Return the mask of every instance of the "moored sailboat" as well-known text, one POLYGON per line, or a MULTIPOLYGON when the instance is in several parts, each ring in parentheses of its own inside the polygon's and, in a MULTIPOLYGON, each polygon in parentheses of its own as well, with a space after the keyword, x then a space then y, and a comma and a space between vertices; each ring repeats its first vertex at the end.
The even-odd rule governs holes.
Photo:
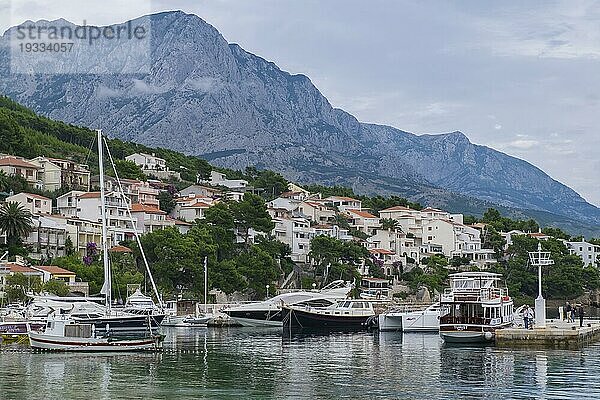
MULTIPOLYGON (((157 349, 164 336, 155 334, 152 328, 159 325, 165 315, 138 315, 112 309, 112 288, 111 271, 108 250, 108 242, 103 154, 104 143, 101 131, 98 129, 98 146, 100 181, 100 193, 101 203, 100 210, 102 226, 102 241, 104 276, 104 283, 101 292, 105 297, 105 306, 94 312, 76 313, 72 310, 63 313, 62 309, 56 310, 52 309, 48 317, 44 332, 38 333, 30 331, 29 336, 30 346, 35 349, 66 351, 131 351, 157 349)), ((154 287, 154 282, 151 278, 154 287)))

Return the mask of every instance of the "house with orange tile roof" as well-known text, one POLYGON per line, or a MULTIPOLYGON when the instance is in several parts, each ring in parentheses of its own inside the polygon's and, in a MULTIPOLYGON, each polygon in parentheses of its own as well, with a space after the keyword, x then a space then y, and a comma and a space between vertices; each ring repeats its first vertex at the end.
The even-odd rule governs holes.
POLYGON ((52 212, 52 200, 49 198, 40 195, 29 193, 22 192, 6 198, 6 202, 16 202, 20 204, 23 208, 27 210, 32 214, 39 214, 50 215, 52 212))
POLYGON ((43 279, 42 277, 43 282, 47 282, 51 280, 59 280, 63 281, 68 284, 75 283, 76 279, 76 273, 72 272, 57 266, 31 266, 31 268, 42 273, 43 279))
POLYGON ((177 215, 175 216, 178 218, 188 222, 192 222, 198 219, 204 219, 206 210, 212 205, 202 201, 195 201, 186 203, 176 208, 177 215))
POLYGON ((167 219, 167 213, 157 207, 136 203, 138 204, 132 204, 131 209, 131 213, 137 224, 137 230, 142 233, 149 233, 175 226, 175 222, 171 219, 167 219))
POLYGON ((329 196, 323 200, 328 204, 336 208, 340 211, 346 211, 351 209, 356 210, 362 210, 362 202, 356 199, 344 196, 329 196))
POLYGON ((348 221, 350 224, 350 226, 356 229, 369 235, 373 235, 380 226, 380 218, 368 212, 363 210, 352 209, 348 209, 344 212, 348 217, 348 221))
POLYGON ((43 183, 40 178, 41 169, 36 165, 22 158, 8 155, 0 156, 0 169, 10 176, 19 176, 23 178, 31 185, 36 188, 41 189, 43 188, 43 183))
MULTIPOLYGON (((121 187, 130 204, 138 203, 150 205, 158 207, 159 203, 158 197, 160 190, 152 186, 150 182, 133 179, 128 179, 122 178, 118 180, 115 177, 105 176, 104 180, 105 190, 108 192, 115 192, 120 193, 121 187)), ((99 175, 91 176, 91 183, 92 187, 99 188, 99 175)))

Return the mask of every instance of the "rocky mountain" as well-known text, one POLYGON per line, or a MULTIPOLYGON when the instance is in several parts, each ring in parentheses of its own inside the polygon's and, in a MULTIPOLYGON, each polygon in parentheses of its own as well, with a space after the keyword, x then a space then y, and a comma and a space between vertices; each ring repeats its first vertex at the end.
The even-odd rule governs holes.
MULTIPOLYGON (((600 209, 588 203, 573 190, 553 179, 531 164, 486 147, 472 144, 464 134, 457 132, 440 135, 416 135, 387 126, 362 123, 345 111, 334 108, 305 75, 290 75, 275 65, 225 40, 216 29, 196 16, 180 12, 166 12, 132 21, 151 25, 147 65, 129 61, 115 66, 107 62, 116 51, 126 52, 126 44, 96 43, 93 53, 76 54, 59 66, 64 74, 12 75, 8 61, 10 37, 16 33, 14 28, 6 32, 0 42, 0 91, 40 113, 59 120, 102 129, 112 136, 156 147, 165 147, 205 158, 215 164, 233 168, 244 168, 251 165, 275 170, 296 181, 350 185, 358 192, 396 193, 427 203, 449 207, 457 211, 497 204, 510 208, 529 210, 529 214, 562 216, 556 220, 576 221, 590 225, 600 225, 600 209), (129 73, 133 64, 138 73, 129 73)), ((47 22, 73 26, 65 20, 47 22)))

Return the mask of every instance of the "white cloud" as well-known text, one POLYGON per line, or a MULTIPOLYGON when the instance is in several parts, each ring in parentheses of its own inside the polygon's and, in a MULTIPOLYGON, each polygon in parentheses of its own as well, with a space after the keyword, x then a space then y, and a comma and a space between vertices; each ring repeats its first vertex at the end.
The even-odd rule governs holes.
POLYGON ((494 129, 496 130, 500 130, 502 129, 502 125, 500 124, 496 124, 495 126, 494 124, 494 129))
POLYGON ((539 6, 528 7, 526 3, 514 8, 506 7, 509 11, 503 14, 481 16, 473 18, 471 23, 481 35, 471 41, 470 46, 476 48, 486 48, 495 55, 502 56, 522 56, 544 58, 570 59, 579 58, 600 59, 600 7, 598 1, 592 0, 560 1, 539 6))

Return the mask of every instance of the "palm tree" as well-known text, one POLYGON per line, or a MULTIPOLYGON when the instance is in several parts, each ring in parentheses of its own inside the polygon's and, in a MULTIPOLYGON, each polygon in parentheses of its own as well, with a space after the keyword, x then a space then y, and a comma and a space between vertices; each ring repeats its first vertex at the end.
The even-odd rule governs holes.
POLYGON ((398 226, 399 225, 397 220, 390 218, 382 218, 381 221, 382 229, 387 230, 393 230, 397 228, 398 226))
POLYGON ((22 236, 27 235, 32 229, 33 225, 31 213, 20 204, 17 202, 8 202, 0 206, 0 230, 6 234, 7 238, 7 244, 12 245, 19 244, 22 236))

